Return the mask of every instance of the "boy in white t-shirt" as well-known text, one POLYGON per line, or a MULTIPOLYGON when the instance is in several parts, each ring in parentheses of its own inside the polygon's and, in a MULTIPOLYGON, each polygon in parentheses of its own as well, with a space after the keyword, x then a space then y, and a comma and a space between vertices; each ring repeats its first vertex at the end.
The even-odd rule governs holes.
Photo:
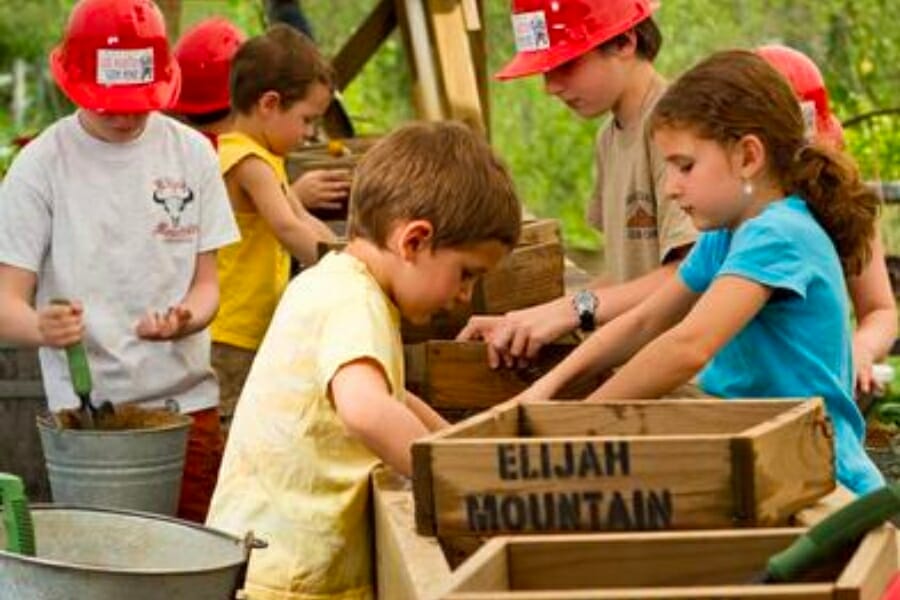
POLYGON ((236 240, 238 235, 213 150, 203 136, 154 110, 167 108, 177 95, 181 75, 169 52, 162 15, 151 0, 83 0, 74 7, 61 44, 49 58, 55 80, 80 110, 49 127, 19 155, 0 188, 0 340, 40 348, 42 374, 51 410, 77 406, 62 349, 80 340, 85 343, 94 381, 94 404, 102 400, 153 407, 175 399, 181 411, 192 416, 179 516, 203 521, 222 451, 217 411, 218 387, 210 365, 208 325, 218 307, 215 250, 236 240), (71 306, 50 305, 50 298, 72 299, 71 306))

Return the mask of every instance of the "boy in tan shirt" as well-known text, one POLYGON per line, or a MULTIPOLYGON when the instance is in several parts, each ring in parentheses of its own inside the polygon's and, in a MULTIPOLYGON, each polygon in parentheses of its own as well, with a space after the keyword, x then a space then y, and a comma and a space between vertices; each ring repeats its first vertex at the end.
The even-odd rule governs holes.
POLYGON ((697 236, 687 216, 661 193, 664 162, 648 136, 645 122, 666 84, 652 65, 663 39, 651 15, 654 8, 645 0, 514 0, 513 19, 518 55, 496 75, 502 80, 543 73, 546 92, 557 97, 583 118, 594 118, 612 111, 612 119, 599 133, 596 148, 597 174, 596 193, 586 212, 589 222, 605 234, 605 254, 609 277, 581 291, 544 304, 497 317, 474 316, 460 335, 460 339, 483 338, 488 344, 492 366, 534 357, 541 346, 578 327, 586 332, 633 307, 671 276, 697 236))

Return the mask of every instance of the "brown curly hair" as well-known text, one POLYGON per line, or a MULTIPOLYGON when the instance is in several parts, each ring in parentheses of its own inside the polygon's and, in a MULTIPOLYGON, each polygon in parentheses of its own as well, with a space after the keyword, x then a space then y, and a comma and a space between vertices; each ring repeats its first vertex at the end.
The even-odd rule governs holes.
POLYGON ((652 130, 670 127, 690 129, 700 136, 728 146, 751 134, 758 137, 766 149, 770 174, 788 194, 797 194, 806 201, 812 213, 834 243, 846 276, 858 275, 869 261, 880 205, 879 197, 861 181, 858 169, 849 156, 820 144, 811 144, 804 138, 804 123, 798 100, 789 84, 780 73, 754 52, 733 50, 715 53, 686 72, 670 87, 655 107, 650 124, 652 130))

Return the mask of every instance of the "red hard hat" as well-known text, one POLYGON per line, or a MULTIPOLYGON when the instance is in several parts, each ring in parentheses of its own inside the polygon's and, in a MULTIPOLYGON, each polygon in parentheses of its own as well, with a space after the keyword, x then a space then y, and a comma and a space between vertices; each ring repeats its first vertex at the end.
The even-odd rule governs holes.
POLYGON ((179 113, 190 114, 203 114, 226 109, 230 106, 229 91, 229 81, 231 60, 246 37, 243 32, 227 20, 220 17, 214 17, 200 22, 183 36, 174 48, 174 55, 179 64, 182 74, 182 85, 180 95, 172 110, 179 113))
POLYGON ((816 64, 804 53, 784 45, 767 45, 759 48, 755 51, 787 79, 801 103, 810 133, 815 137, 839 147, 843 147, 843 130, 838 120, 830 111, 829 98, 822 74, 816 64))
POLYGON ((651 16, 656 7, 645 0, 512 0, 512 20, 517 52, 516 56, 494 76, 498 79, 503 80, 547 72, 577 57, 627 31, 651 16))
POLYGON ((86 109, 116 113, 136 113, 168 108, 177 96, 181 81, 179 67, 169 52, 163 16, 152 0, 81 0, 73 8, 61 43, 50 54, 50 65, 55 81, 75 104, 86 109))

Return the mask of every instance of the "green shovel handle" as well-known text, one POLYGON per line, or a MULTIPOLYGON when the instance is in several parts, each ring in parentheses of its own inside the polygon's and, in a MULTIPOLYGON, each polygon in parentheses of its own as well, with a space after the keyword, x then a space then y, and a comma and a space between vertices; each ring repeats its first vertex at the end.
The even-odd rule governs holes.
MULTIPOLYGON (((86 350, 83 343, 79 342, 65 348, 68 367, 74 391, 79 396, 89 397, 92 390, 92 380, 86 350)), ((69 306, 72 303, 65 299, 52 299, 52 304, 69 306)))
POLYGON ((900 482, 877 490, 859 498, 829 516, 809 530, 785 550, 771 557, 767 566, 767 572, 770 581, 783 582, 795 581, 804 571, 835 554, 843 547, 851 543, 867 532, 883 523, 889 518, 900 511, 900 482))
POLYGON ((0 473, 0 508, 2 508, 2 519, 7 545, 6 551, 29 556, 35 556, 35 535, 22 480, 17 476, 5 473, 0 473))

